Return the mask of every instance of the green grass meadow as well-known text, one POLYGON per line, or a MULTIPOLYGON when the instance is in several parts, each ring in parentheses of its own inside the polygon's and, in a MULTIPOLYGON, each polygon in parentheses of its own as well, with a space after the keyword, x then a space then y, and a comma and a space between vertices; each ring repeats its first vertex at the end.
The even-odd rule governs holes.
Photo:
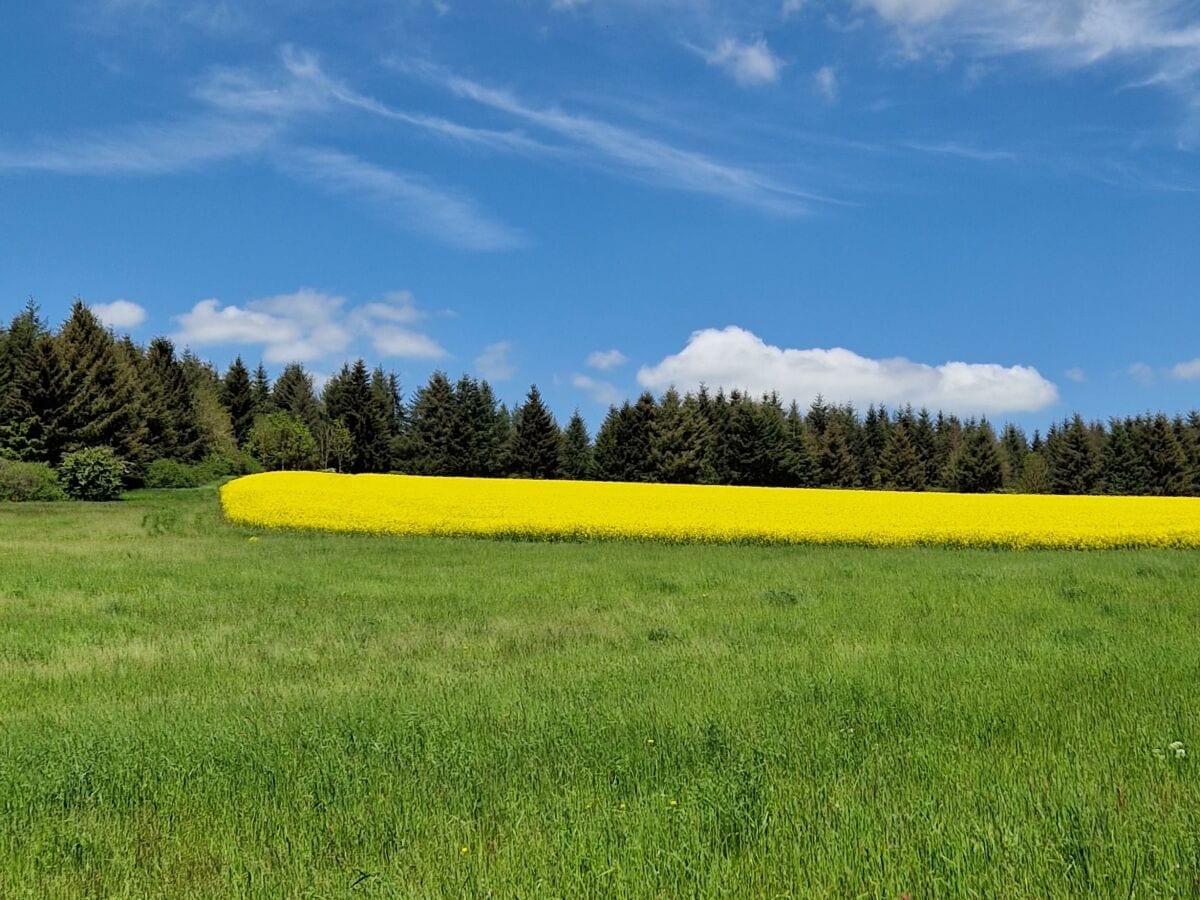
POLYGON ((1059 897, 1200 897, 1200 554, 1180 551, 1044 552, 525 542, 255 532, 222 522, 215 489, 135 493, 119 504, 0 505, 0 897, 1059 897))

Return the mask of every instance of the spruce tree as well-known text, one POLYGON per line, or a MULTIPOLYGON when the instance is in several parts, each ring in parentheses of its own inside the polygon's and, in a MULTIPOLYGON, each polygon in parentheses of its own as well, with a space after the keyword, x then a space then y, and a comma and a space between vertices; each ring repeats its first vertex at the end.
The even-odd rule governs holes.
POLYGON ((300 363, 291 363, 285 367, 273 387, 271 402, 275 409, 288 413, 303 422, 315 436, 321 422, 322 408, 315 391, 313 379, 300 363))
POLYGON ((925 485, 937 484, 938 466, 935 425, 927 408, 921 408, 910 431, 910 435, 915 449, 925 468, 925 485))
POLYGON ((1110 423, 1108 436, 1103 453, 1102 478, 1102 486, 1104 493, 1115 495, 1132 495, 1144 493, 1144 479, 1140 472, 1140 463, 1136 448, 1131 437, 1132 421, 1113 419, 1110 423))
POLYGON ((254 392, 248 370, 239 355, 229 367, 222 381, 221 388, 221 401, 229 414, 234 438, 238 447, 244 447, 248 441, 256 413, 254 392))
POLYGON ((436 371, 431 376, 427 384, 417 391, 411 409, 412 427, 409 465, 415 473, 429 475, 449 475, 456 472, 463 456, 462 436, 454 390, 444 372, 436 371))
MULTIPOLYGON (((62 369, 62 395, 64 402, 56 428, 64 438, 63 451, 108 446, 125 459, 141 457, 143 428, 138 412, 134 371, 120 356, 112 335, 81 300, 76 300, 67 321, 56 337, 62 369)), ((58 458, 52 457, 50 461, 57 464, 58 458)))
POLYGON ((595 473, 595 466, 590 438, 586 426, 577 408, 573 413, 563 434, 560 462, 560 471, 563 478, 574 480, 585 480, 593 478, 595 473))
POLYGON ((820 483, 820 473, 817 464, 812 440, 805 418, 799 411, 797 403, 793 401, 787 415, 785 424, 786 436, 785 464, 786 482, 789 486, 805 488, 814 487, 820 483))
POLYGON ((934 473, 933 483, 945 488, 955 489, 955 475, 951 464, 959 448, 962 438, 962 422, 955 415, 946 415, 939 411, 934 426, 934 449, 931 467, 934 473))
POLYGON ((959 446, 947 467, 949 486, 961 493, 991 493, 999 490, 1003 484, 1003 469, 995 435, 990 425, 985 421, 971 427, 964 432, 959 446))
POLYGON ((195 400, 182 366, 175 355, 175 348, 170 340, 161 337, 151 340, 144 357, 143 378, 143 402, 148 445, 153 449, 152 458, 169 458, 184 462, 196 461, 204 455, 204 441, 201 434, 195 400))
POLYGON ((347 468, 352 472, 385 472, 391 469, 391 441, 389 431, 388 411, 380 393, 372 388, 371 379, 364 360, 360 358, 352 365, 345 365, 326 387, 324 400, 327 413, 332 420, 341 422, 352 436, 353 448, 347 468))
POLYGON ((878 409, 873 403, 868 409, 863 425, 864 437, 861 464, 861 483, 868 487, 877 486, 880 481, 879 460, 891 437, 891 423, 887 409, 881 405, 878 409))
POLYGON ((817 462, 822 486, 844 488, 858 487, 859 466, 850 449, 845 422, 842 416, 830 416, 827 421, 825 431, 820 440, 817 462))
POLYGON ((1177 496, 1189 494, 1192 488, 1187 457, 1170 422, 1165 415, 1159 414, 1152 421, 1139 448, 1142 464, 1147 473, 1148 493, 1157 496, 1177 496))
POLYGON ((495 397, 489 385, 464 375, 454 387, 454 444, 460 448, 461 455, 455 468, 458 474, 475 477, 493 477, 500 474, 502 453, 496 426, 497 408, 495 397))
POLYGON ((512 456, 513 472, 521 477, 541 479, 551 479, 559 477, 561 434, 552 414, 545 405, 535 384, 530 390, 515 418, 512 456))
POLYGON ((627 468, 624 453, 626 442, 624 435, 631 413, 631 406, 626 400, 621 407, 611 405, 597 433, 594 445, 593 456, 597 477, 602 480, 611 481, 624 481, 627 468))
POLYGON ((1016 484, 1020 479, 1025 457, 1029 451, 1029 445, 1024 433, 1019 427, 1012 423, 1007 423, 1004 429, 1000 441, 1000 450, 1004 473, 1004 482, 1006 487, 1015 488, 1016 484))
POLYGON ((272 398, 271 383, 267 372, 261 360, 256 368, 251 384, 251 391, 255 416, 266 415, 276 411, 272 398))
POLYGON ((1060 431, 1052 428, 1047 441, 1051 471, 1051 480, 1054 492, 1060 494, 1089 494, 1095 492, 1100 483, 1102 472, 1102 461, 1099 449, 1095 446, 1092 435, 1080 416, 1076 415, 1068 425, 1060 431))
POLYGON ((919 491, 925 488, 925 468, 903 423, 898 421, 889 431, 887 440, 879 456, 877 481, 880 487, 888 490, 907 491, 919 491))
POLYGON ((0 458, 7 456, 21 460, 34 461, 45 459, 46 449, 40 435, 45 429, 47 423, 41 422, 32 401, 32 391, 38 376, 39 344, 49 338, 37 306, 31 299, 22 311, 15 316, 0 342, 0 458))
POLYGON ((33 415, 26 437, 29 452, 34 453, 39 461, 58 461, 65 454, 68 435, 64 430, 65 410, 67 404, 66 387, 66 375, 59 342, 46 332, 36 341, 34 358, 35 374, 28 388, 28 396, 33 415))
POLYGON ((654 480, 658 482, 692 484, 700 482, 704 473, 705 448, 703 440, 704 424, 699 418, 695 405, 687 407, 673 386, 663 396, 658 405, 651 430, 650 441, 651 464, 654 480))

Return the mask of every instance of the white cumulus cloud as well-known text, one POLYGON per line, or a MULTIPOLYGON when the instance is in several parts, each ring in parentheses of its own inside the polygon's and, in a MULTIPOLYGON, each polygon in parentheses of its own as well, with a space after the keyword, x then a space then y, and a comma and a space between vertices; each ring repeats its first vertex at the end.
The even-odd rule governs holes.
POLYGON ((693 333, 684 349, 638 371, 638 382, 645 388, 660 391, 672 385, 691 390, 705 383, 709 388, 740 389, 755 395, 776 391, 786 400, 807 404, 819 394, 831 402, 851 402, 862 407, 871 403, 899 406, 907 403, 968 415, 1016 413, 1043 410, 1058 400, 1057 388, 1032 367, 950 362, 936 367, 902 358, 870 359, 843 348, 821 349, 791 349, 772 346, 747 330, 732 325, 724 329, 706 329, 693 333))
POLYGON ((586 366, 601 371, 607 371, 620 366, 628 361, 627 357, 616 348, 604 351, 597 350, 590 353, 586 360, 586 366))
POLYGON ((715 49, 704 54, 706 60, 712 65, 719 66, 739 84, 743 86, 752 86, 773 83, 779 80, 783 63, 770 49, 765 39, 760 37, 750 42, 743 42, 730 38, 723 39, 715 49))
POLYGON ((117 329, 135 328, 146 320, 147 314, 145 308, 138 304, 124 299, 120 299, 107 303, 91 304, 90 309, 106 327, 117 329))
POLYGON ((378 353, 387 356, 414 359, 438 359, 448 354, 432 337, 408 327, 424 316, 407 292, 390 293, 382 300, 351 308, 347 307, 345 298, 308 288, 293 293, 270 296, 250 301, 243 306, 224 304, 213 298, 198 301, 188 312, 176 317, 178 331, 172 336, 180 344, 196 347, 227 344, 259 347, 264 361, 271 363, 310 362, 346 353, 355 338, 367 338, 378 353))

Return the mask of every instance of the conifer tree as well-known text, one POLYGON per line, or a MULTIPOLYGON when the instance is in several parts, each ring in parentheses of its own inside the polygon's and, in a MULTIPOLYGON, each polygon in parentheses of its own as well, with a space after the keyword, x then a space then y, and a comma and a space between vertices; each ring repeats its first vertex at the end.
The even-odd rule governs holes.
POLYGON ((612 407, 596 436, 595 455, 599 476, 603 480, 637 482, 655 480, 651 455, 651 440, 657 411, 654 397, 645 391, 633 405, 626 401, 618 408, 612 407))
POLYGON ((285 367, 273 387, 271 402, 275 409, 288 413, 303 422, 315 436, 321 422, 322 406, 316 395, 313 379, 300 363, 291 363, 285 367))
POLYGON ((491 477, 500 474, 502 453, 496 426, 497 412, 495 396, 486 381, 479 382, 465 374, 454 387, 454 409, 455 445, 461 448, 461 457, 456 468, 459 474, 477 477, 491 477))
POLYGON ((127 460, 141 457, 143 427, 138 415, 134 372, 121 359, 112 335, 81 300, 76 300, 67 321, 56 336, 62 370, 62 395, 64 402, 56 428, 64 438, 64 451, 107 446, 127 460))
POLYGON ((577 408, 573 413, 563 434, 560 462, 560 471, 563 478, 574 480, 586 480, 594 477, 595 469, 592 447, 585 423, 577 408))
POLYGON ((947 467, 949 486, 961 493, 990 493, 999 490, 1003 484, 1003 469, 995 435, 990 425, 986 420, 971 427, 964 432, 958 447, 947 467))
POLYGON ((460 444, 461 436, 454 390, 444 372, 436 371, 431 376, 427 384, 416 392, 411 411, 412 422, 410 459, 408 463, 416 474, 449 475, 454 473, 463 455, 463 449, 460 444))
POLYGON ((799 411, 797 403, 793 401, 787 415, 785 423, 786 439, 785 462, 786 483, 790 486, 805 488, 817 486, 821 480, 812 441, 805 418, 799 411))
POLYGON ((880 454, 878 464, 878 485, 884 489, 902 491, 919 491, 925 488, 925 467, 919 457, 906 428, 899 420, 889 431, 887 441, 880 454))
POLYGON ((939 411, 934 426, 934 450, 931 467, 934 473, 933 483, 946 488, 954 489, 955 474, 950 464, 959 448, 963 430, 961 421, 955 415, 946 415, 939 411))
POLYGON ((553 416, 545 405, 535 384, 530 390, 516 417, 514 428, 512 461, 514 474, 527 478, 550 479, 559 477, 561 434, 553 416))
POLYGON ((276 411, 272 398, 271 383, 265 367, 260 361, 255 371, 251 385, 251 391, 255 417, 265 415, 276 411))
POLYGON ((700 482, 704 474, 705 448, 703 441, 704 426, 694 405, 687 407, 673 386, 663 396, 657 407, 650 435, 651 462, 654 480, 662 482, 692 484, 700 482))
POLYGON ((0 458, 6 455, 20 460, 33 461, 44 459, 46 451, 43 440, 38 436, 46 429, 33 403, 32 391, 38 376, 39 344, 49 338, 41 319, 37 305, 31 299, 22 311, 16 315, 0 341, 0 458))
POLYGON ((935 429, 933 420, 927 408, 921 408, 910 431, 910 436, 918 456, 921 460, 925 467, 925 485, 937 484, 938 466, 935 429))
POLYGON ((1155 417, 1146 430, 1139 448, 1142 466, 1147 474, 1147 493, 1156 496, 1178 496, 1190 493, 1192 486, 1190 482, 1188 460, 1171 424, 1165 415, 1160 414, 1155 417))
POLYGON ((1048 441, 1052 488, 1056 494, 1089 494, 1095 492, 1100 482, 1102 471, 1102 461, 1099 450, 1094 444, 1092 435, 1080 416, 1076 415, 1064 429, 1057 431, 1052 428, 1048 441))
POLYGON ((1144 484, 1145 479, 1140 470, 1140 462, 1130 434, 1132 423, 1128 420, 1113 419, 1110 423, 1109 434, 1103 454, 1103 491, 1108 494, 1117 495, 1133 495, 1145 492, 1144 484))
POLYGON ((244 447, 249 438, 256 414, 254 393, 249 373, 239 355, 229 367, 222 381, 221 388, 221 401, 229 415, 234 438, 238 447, 244 447))
POLYGON ((1025 457, 1029 451, 1029 445, 1024 433, 1019 427, 1012 423, 1007 423, 1004 429, 1000 441, 1000 451, 1004 475, 1004 482, 1007 487, 1015 487, 1020 478, 1024 463, 1025 457))
POLYGON ((818 458, 818 466, 822 486, 845 488, 858 487, 859 467, 850 449, 845 422, 841 416, 830 416, 827 421, 825 431, 820 440, 818 458))
POLYGON ((183 368, 176 356, 174 346, 170 340, 161 337, 151 340, 144 358, 144 381, 143 400, 145 421, 148 433, 147 442, 153 450, 152 457, 173 459, 185 462, 195 461, 203 456, 205 448, 199 425, 195 400, 183 368))
POLYGON ((626 466, 625 455, 626 444, 625 433, 631 412, 631 405, 626 400, 620 408, 614 405, 610 407, 597 433, 594 445, 593 456, 598 479, 608 481, 625 481, 626 466))
POLYGON ((868 409, 863 425, 863 452, 861 462, 861 484, 870 487, 878 486, 880 480, 879 465, 880 458, 891 437, 891 424, 889 414, 886 408, 881 406, 877 408, 873 403, 868 409))
POLYGON ((345 365, 326 387, 324 401, 329 418, 343 423, 353 439, 353 449, 348 466, 350 472, 385 472, 391 469, 391 445, 387 407, 379 392, 373 389, 365 362, 360 358, 352 365, 345 365))

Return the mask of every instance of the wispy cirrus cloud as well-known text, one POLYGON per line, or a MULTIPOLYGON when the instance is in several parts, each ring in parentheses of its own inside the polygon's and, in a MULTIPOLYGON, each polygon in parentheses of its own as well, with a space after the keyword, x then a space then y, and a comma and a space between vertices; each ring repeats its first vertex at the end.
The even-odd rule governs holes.
POLYGON ((894 29, 906 53, 915 59, 930 50, 960 52, 974 57, 1023 56, 1040 58, 1056 69, 1076 69, 1117 62, 1132 66, 1131 87, 1159 86, 1173 90, 1185 99, 1186 131, 1196 129, 1200 116, 1200 10, 1193 4, 1167 0, 851 0, 857 8, 871 10, 894 29))
POLYGON ((255 121, 234 121, 208 113, 166 122, 119 127, 109 131, 87 131, 74 135, 35 139, 24 147, 0 146, 0 171, 38 171, 66 175, 159 175, 195 169, 201 166, 260 153, 274 141, 278 129, 270 123, 255 121))
POLYGON ((0 146, 0 172, 41 171, 65 175, 162 175, 193 170, 213 163, 256 157, 265 159, 283 171, 335 194, 349 195, 379 211, 393 224, 471 251, 511 250, 528 243, 522 232, 497 220, 468 195, 442 187, 423 175, 398 171, 336 150, 297 145, 298 123, 305 117, 323 113, 340 104, 475 142, 531 150, 518 136, 456 127, 445 120, 407 116, 352 91, 326 75, 314 55, 286 45, 281 51, 279 69, 268 73, 226 68, 215 69, 194 88, 193 97, 203 108, 191 115, 161 122, 35 140, 22 148, 0 146))
POLYGON ((301 147, 279 152, 278 158, 284 171, 335 194, 349 194, 374 207, 400 227, 434 236, 450 244, 471 250, 484 251, 507 250, 523 246, 528 242, 523 233, 491 217, 467 196, 448 192, 419 175, 393 170, 340 151, 326 148, 301 147))
POLYGON ((507 114, 569 141, 592 154, 601 164, 624 176, 679 191, 717 197, 737 204, 780 215, 796 215, 807 212, 815 202, 837 202, 826 197, 798 189, 751 169, 719 161, 704 154, 675 146, 662 140, 595 117, 527 103, 509 91, 495 88, 431 67, 421 67, 420 72, 454 94, 496 111, 507 114))

